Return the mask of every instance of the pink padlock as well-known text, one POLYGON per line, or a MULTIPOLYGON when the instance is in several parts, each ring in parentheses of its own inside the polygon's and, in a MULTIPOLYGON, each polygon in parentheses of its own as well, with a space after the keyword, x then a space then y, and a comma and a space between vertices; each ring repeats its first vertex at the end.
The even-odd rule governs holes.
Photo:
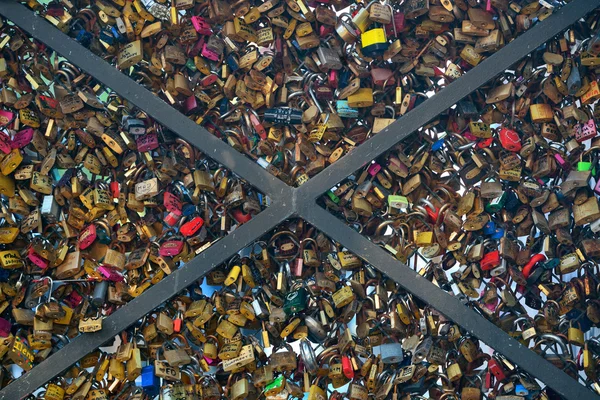
POLYGON ((377 164, 379 163, 373 163, 375 164, 371 164, 368 169, 368 172, 372 177, 376 175, 381 169, 381 165, 377 164))
POLYGON ((561 168, 565 170, 570 170, 571 168, 570 164, 566 162, 562 156, 558 153, 556 153, 555 152, 554 157, 561 168))
POLYGON ((27 253, 27 258, 33 263, 40 268, 43 269, 47 268, 49 264, 49 261, 45 259, 35 252, 33 248, 29 248, 28 255, 27 253))
POLYGON ((337 70, 330 69, 328 73, 328 82, 330 87, 334 89, 336 89, 338 86, 338 74, 337 70))
POLYGON ((333 28, 334 27, 323 24, 319 26, 319 36, 322 38, 324 38, 328 36, 334 32, 333 28))
POLYGON ((471 133, 471 132, 467 130, 467 131, 464 132, 464 137, 469 140, 474 141, 476 141, 478 138, 471 133))
POLYGON ((177 196, 170 192, 165 191, 163 197, 163 204, 167 211, 180 215, 182 214, 182 208, 183 204, 181 200, 177 196))
POLYGON ((137 150, 140 152, 146 152, 154 150, 159 147, 158 137, 157 133, 154 131, 148 133, 144 135, 137 136, 136 139, 137 150))
POLYGON ((14 113, 7 111, 4 110, 0 110, 0 127, 2 127, 6 126, 14 119, 15 115, 14 113))
POLYGON ((124 281, 124 280, 123 276, 113 269, 105 265, 100 265, 97 269, 97 271, 103 275, 106 279, 112 282, 120 282, 124 281))
POLYGON ((11 148, 13 149, 18 148, 22 148, 26 146, 30 143, 33 138, 34 132, 33 128, 28 127, 18 132, 13 138, 11 142, 11 148))
POLYGON ((597 133, 595 122, 592 118, 587 123, 581 124, 576 124, 574 128, 575 138, 577 142, 581 143, 587 140, 595 137, 597 133))
POLYGON ((191 18, 192 24, 197 33, 201 35, 210 35, 212 34, 212 30, 210 25, 206 20, 206 19, 200 16, 192 16, 191 18))
POLYGON ((201 55, 204 57, 212 61, 213 61, 217 62, 219 59, 219 55, 210 49, 208 48, 206 43, 203 44, 201 55))
POLYGON ((204 360, 210 365, 214 364, 215 360, 212 359, 206 356, 203 356, 204 360))

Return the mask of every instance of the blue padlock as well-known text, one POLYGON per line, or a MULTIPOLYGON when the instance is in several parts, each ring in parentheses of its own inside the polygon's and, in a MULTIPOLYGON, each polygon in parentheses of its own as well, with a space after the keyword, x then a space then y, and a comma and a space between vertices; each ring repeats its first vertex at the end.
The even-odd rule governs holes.
POLYGON ((193 204, 185 204, 182 209, 182 216, 189 216, 196 212, 196 206, 193 204))
POLYGON ((83 29, 77 32, 76 39, 81 45, 87 47, 90 45, 93 38, 93 35, 89 32, 83 29))
POLYGON ((99 40, 101 40, 111 46, 115 44, 115 38, 111 31, 107 30, 101 30, 99 33, 99 40))
POLYGON ((519 396, 526 396, 530 393, 529 392, 522 384, 516 384, 515 387, 515 394, 519 396))
POLYGON ((233 72, 237 71, 239 68, 239 64, 237 59, 235 58, 234 53, 232 53, 226 58, 226 62, 228 66, 231 70, 233 72))
POLYGON ((431 150, 434 151, 434 152, 439 150, 442 149, 442 148, 444 144, 444 139, 440 139, 438 140, 432 144, 431 150))
POLYGON ((495 230, 490 236, 491 239, 495 239, 498 240, 503 237, 505 232, 503 228, 499 227, 495 229, 495 230))
POLYGON ((124 37, 115 26, 111 26, 110 30, 114 38, 118 41, 122 43, 126 40, 125 39, 124 37))
POLYGON ((259 203, 266 207, 268 207, 271 205, 271 201, 269 197, 259 193, 257 194, 259 202, 259 203))
MULTIPOLYGON (((146 393, 152 398, 158 395, 160 390, 160 380, 155 374, 153 364, 148 366, 142 367, 141 375, 139 380, 140 382, 139 386, 143 388, 146 393)), ((137 379, 136 384, 137 386, 137 379)))
POLYGON ((496 230, 496 226, 495 222, 491 221, 490 221, 484 226, 483 231, 483 233, 486 235, 490 235, 494 234, 496 230))

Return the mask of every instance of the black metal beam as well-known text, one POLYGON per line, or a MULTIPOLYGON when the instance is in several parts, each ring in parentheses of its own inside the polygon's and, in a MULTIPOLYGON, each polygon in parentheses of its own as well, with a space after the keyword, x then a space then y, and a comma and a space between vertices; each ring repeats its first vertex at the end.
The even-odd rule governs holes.
POLYGON ((119 309, 103 321, 103 329, 97 333, 83 334, 75 338, 63 348, 49 357, 30 371, 0 391, 0 399, 20 399, 31 393, 64 371, 83 357, 111 340, 122 331, 126 329, 165 301, 192 284, 204 275, 267 232, 271 230, 283 221, 292 215, 289 207, 279 205, 268 208, 256 216, 249 222, 241 226, 197 256, 185 266, 174 272, 119 309))
POLYGON ((512 338, 498 327, 463 304, 455 297, 442 290, 404 264, 396 260, 386 251, 369 241, 327 211, 317 206, 303 208, 300 213, 301 217, 320 231, 339 242, 350 251, 356 254, 419 298, 503 355, 512 361, 522 370, 526 371, 569 400, 593 399, 600 400, 595 394, 547 361, 512 338))
POLYGON ((299 188, 302 198, 316 198, 344 179, 349 175, 380 155, 405 138, 487 82, 503 72, 509 67, 595 9, 600 6, 600 0, 575 0, 558 10, 551 16, 520 36, 500 50, 489 57, 463 76, 374 136, 328 167, 299 188))
POLYGON ((153 118, 169 129, 201 150, 207 155, 250 182, 259 190, 275 200, 289 195, 289 187, 257 164, 203 128, 181 114, 151 92, 120 72, 115 68, 69 37, 22 4, 11 1, 1 1, 0 13, 33 37, 51 48, 103 84, 147 113, 153 118))

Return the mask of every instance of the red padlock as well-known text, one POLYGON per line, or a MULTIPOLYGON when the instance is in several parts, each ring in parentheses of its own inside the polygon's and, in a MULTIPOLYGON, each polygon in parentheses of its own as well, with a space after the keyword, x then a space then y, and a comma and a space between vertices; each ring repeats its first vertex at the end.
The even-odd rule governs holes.
POLYGON ((181 214, 177 214, 173 212, 169 212, 164 218, 163 220, 166 224, 170 226, 174 226, 181 218, 181 214))
POLYGON ((498 362, 495 358, 491 358, 488 362, 488 370, 493 374, 497 381, 501 382, 505 380, 506 378, 506 373, 504 369, 501 365, 499 361, 498 362))
POLYGON ((499 133, 499 137, 502 147, 507 150, 515 152, 520 151, 522 147, 521 140, 517 132, 511 129, 506 128, 502 127, 499 133))
POLYGON ((156 149, 159 147, 158 134, 154 131, 155 132, 150 132, 144 135, 140 135, 136 137, 136 141, 137 151, 142 152, 148 152, 156 149))
POLYGON ((478 141, 477 145, 476 145, 478 149, 486 148, 492 145, 494 139, 492 138, 486 138, 488 139, 483 139, 478 141))
POLYGON ((183 315, 181 311, 178 311, 176 317, 173 321, 173 331, 176 333, 182 332, 181 331, 183 323, 183 315))
POLYGON ((546 261, 547 259, 545 255, 541 254, 536 254, 531 257, 531 258, 528 263, 524 266, 522 273, 526 279, 530 276, 534 269, 537 263, 546 261))
POLYGON ((245 223, 251 220, 252 216, 250 213, 244 213, 243 210, 239 209, 233 209, 231 213, 234 219, 240 224, 245 223))
POLYGON ((117 199, 119 197, 120 193, 120 185, 118 181, 114 180, 110 183, 110 189, 113 199, 117 199))
POLYGON ((346 356, 342 356, 342 370, 344 375, 349 379, 353 379, 354 377, 354 371, 350 358, 346 356))
POLYGON ((82 231, 79 237, 79 247, 82 251, 83 250, 87 248, 96 240, 97 236, 96 228, 95 224, 90 224, 82 231))
POLYGON ((204 220, 200 217, 194 217, 193 219, 183 224, 180 229, 181 234, 182 234, 187 237, 194 235, 204 224, 204 220))
POLYGON ((485 254, 480 262, 480 267, 481 265, 482 270, 491 270, 500 265, 500 257, 499 250, 495 250, 485 254))

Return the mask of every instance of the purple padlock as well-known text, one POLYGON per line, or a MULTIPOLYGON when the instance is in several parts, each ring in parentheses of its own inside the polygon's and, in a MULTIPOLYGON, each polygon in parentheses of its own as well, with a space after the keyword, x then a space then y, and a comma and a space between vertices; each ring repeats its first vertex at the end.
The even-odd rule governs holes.
POLYGON ((0 337, 7 337, 10 335, 11 331, 12 325, 9 321, 5 319, 0 317, 0 337))
POLYGON ((31 142, 33 138, 34 132, 33 128, 28 127, 16 133, 11 142, 11 148, 14 149, 18 148, 22 148, 26 146, 31 142))
POLYGON ((9 136, 3 132, 0 132, 0 151, 1 151, 6 154, 10 153, 12 149, 11 146, 11 140, 9 136))
POLYGON ((154 150, 159 147, 158 136, 156 132, 150 132, 145 135, 141 135, 136 138, 137 151, 141 152, 146 152, 154 150))
POLYGON ((193 95, 191 96, 190 96, 184 101, 183 106, 183 110, 185 114, 190 114, 194 112, 198 109, 198 105, 196 97, 193 95))

